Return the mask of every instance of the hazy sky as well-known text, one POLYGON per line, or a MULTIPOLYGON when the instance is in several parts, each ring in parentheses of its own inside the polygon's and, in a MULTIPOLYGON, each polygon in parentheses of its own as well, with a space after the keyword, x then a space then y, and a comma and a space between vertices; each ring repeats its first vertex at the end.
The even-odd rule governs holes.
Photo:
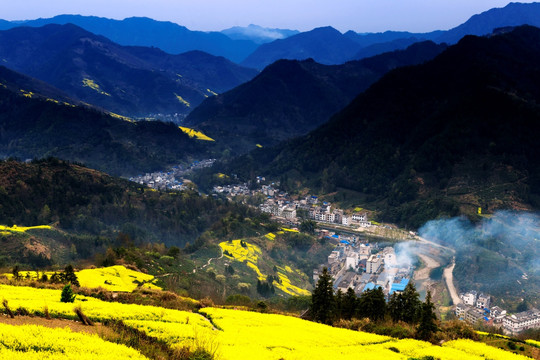
MULTIPOLYGON (((303 30, 330 25, 341 31, 352 30, 359 32, 375 32, 387 30, 405 30, 419 32, 452 28, 464 22, 471 16, 494 7, 503 7, 510 1, 492 0, 83 0, 0 0, 0 18, 11 20, 33 19, 40 17, 50 17, 61 14, 72 14, 93 15, 118 19, 134 16, 142 16, 175 22, 194 30, 221 30, 235 25, 246 26, 251 23, 267 27, 276 27, 303 30)), ((529 3, 535 1, 520 1, 529 3)))

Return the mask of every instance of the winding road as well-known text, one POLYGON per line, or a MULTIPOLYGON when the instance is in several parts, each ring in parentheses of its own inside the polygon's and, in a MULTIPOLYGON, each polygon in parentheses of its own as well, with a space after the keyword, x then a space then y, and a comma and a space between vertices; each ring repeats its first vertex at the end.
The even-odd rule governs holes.
POLYGON ((424 267, 418 271, 415 272, 414 277, 415 280, 424 280, 429 278, 429 273, 430 275, 431 270, 439 266, 441 264, 432 258, 424 254, 419 254, 417 255, 421 258, 425 265, 425 267, 424 267))
POLYGON ((461 303, 461 299, 459 297, 456 289, 453 282, 453 270, 455 266, 455 258, 453 258, 452 261, 451 265, 450 265, 444 269, 443 276, 445 280, 447 288, 449 292, 452 299, 453 304, 456 305, 460 303, 461 303))
MULTIPOLYGON (((445 268, 443 272, 443 276, 445 283, 454 305, 461 303, 461 299, 459 298, 458 293, 454 285, 453 278, 453 272, 455 265, 455 257, 453 257, 452 262, 449 266, 445 268)), ((419 254, 419 257, 423 260, 426 265, 426 267, 422 269, 415 274, 415 279, 420 280, 427 279, 429 276, 430 269, 440 266, 438 262, 424 254, 419 254)), ((421 242, 428 244, 432 246, 448 250, 455 254, 456 251, 453 249, 436 243, 425 239, 417 235, 417 239, 421 242)))

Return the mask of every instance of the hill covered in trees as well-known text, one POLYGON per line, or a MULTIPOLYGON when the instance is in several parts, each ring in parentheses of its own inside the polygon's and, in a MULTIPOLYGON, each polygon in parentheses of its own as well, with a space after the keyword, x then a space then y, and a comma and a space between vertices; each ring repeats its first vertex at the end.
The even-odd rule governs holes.
POLYGON ((78 102, 67 99, 68 104, 51 97, 56 93, 47 91, 43 95, 30 91, 34 89, 41 90, 39 86, 26 87, 31 80, 5 69, 0 69, 0 80, 3 84, 0 88, 0 156, 5 157, 17 157, 23 159, 41 158, 51 156, 82 163, 88 166, 116 175, 134 175, 150 171, 162 170, 167 166, 187 161, 194 156, 204 156, 212 147, 211 142, 192 139, 175 125, 156 121, 146 121, 134 122, 124 118, 112 116, 104 112, 88 106, 74 106, 78 102))
POLYGON ((183 247, 190 242, 194 251, 197 247, 196 240, 206 231, 213 227, 225 239, 233 233, 237 236, 253 234, 263 220, 242 226, 245 217, 257 219, 258 215, 246 207, 200 195, 194 191, 174 192, 159 192, 128 181, 112 177, 100 172, 54 159, 35 161, 27 164, 14 161, 0 161, 0 223, 14 229, 5 229, 0 233, 4 244, 2 255, 14 261, 31 262, 40 258, 45 264, 65 261, 71 256, 78 258, 87 258, 111 245, 121 245, 122 241, 137 245, 148 243, 164 243, 170 246, 183 247), (30 231, 30 237, 16 230, 22 226, 30 226, 52 224, 52 229, 43 228, 30 231), (219 221, 232 217, 229 228, 219 221))
POLYGON ((354 61, 334 66, 323 65, 311 60, 300 61, 292 60, 280 60, 269 66, 252 80, 225 93, 207 99, 186 117, 187 123, 198 128, 237 152, 244 152, 255 148, 256 144, 264 146, 272 145, 295 136, 303 135, 319 126, 328 120, 330 116, 343 108, 356 96, 367 88, 387 72, 398 67, 422 63, 433 58, 445 49, 446 45, 437 45, 431 42, 423 42, 411 46, 405 50, 392 52, 359 61, 354 61))
POLYGON ((540 132, 540 109, 537 104, 540 99, 540 75, 537 64, 540 59, 540 29, 525 25, 507 33, 489 37, 468 36, 426 64, 393 70, 321 127, 309 134, 272 149, 258 149, 228 167, 232 172, 248 178, 257 174, 280 178, 285 187, 291 190, 301 185, 323 193, 330 193, 344 189, 353 190, 360 199, 377 202, 384 219, 417 228, 427 220, 443 215, 455 215, 461 213, 475 213, 479 206, 487 212, 502 208, 529 209, 539 207, 540 149, 537 136, 540 132))
POLYGON ((142 117, 159 114, 180 114, 184 116, 207 97, 230 89, 253 78, 257 71, 239 66, 224 58, 197 51, 174 55, 168 54, 156 48, 122 46, 102 36, 96 35, 72 24, 59 25, 51 24, 41 27, 19 27, 0 32, 0 55, 4 66, 44 81, 62 90, 72 98, 94 105, 125 116, 142 117))

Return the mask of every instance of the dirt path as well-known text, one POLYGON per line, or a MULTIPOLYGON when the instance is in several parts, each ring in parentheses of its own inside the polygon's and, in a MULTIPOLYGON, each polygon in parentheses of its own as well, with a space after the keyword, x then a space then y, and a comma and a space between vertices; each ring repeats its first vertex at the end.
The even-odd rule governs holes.
MULTIPOLYGON (((220 259, 224 257, 223 249, 220 247, 221 252, 221 256, 214 258, 210 258, 207 263, 200 268, 201 270, 205 268, 210 265, 211 261, 215 259, 220 259)), ((196 267, 194 270, 193 268, 193 273, 196 273, 197 269, 196 267)))
POLYGON ((417 255, 421 258, 425 265, 426 266, 414 273, 414 279, 417 280, 425 280, 429 278, 429 273, 430 275, 431 270, 439 266, 441 264, 432 258, 424 254, 419 254, 417 255))
POLYGON ((98 334, 113 331, 98 323, 94 324, 94 326, 88 326, 84 325, 79 322, 65 319, 58 319, 56 318, 48 319, 32 316, 17 316, 14 318, 10 318, 6 316, 0 316, 0 323, 18 326, 21 325, 38 325, 53 328, 63 328, 67 327, 76 332, 83 332, 91 334, 98 334))
POLYGON ((449 292, 452 299, 453 304, 456 305, 460 303, 461 303, 461 299, 459 297, 456 289, 453 282, 453 270, 455 266, 455 258, 454 258, 451 265, 444 269, 443 276, 445 280, 447 288, 449 292))
POLYGON ((208 266, 210 265, 211 261, 215 259, 219 259, 223 258, 224 255, 223 250, 220 246, 221 254, 221 256, 216 258, 210 258, 207 263, 208 264, 203 265, 201 269, 203 269, 208 266))

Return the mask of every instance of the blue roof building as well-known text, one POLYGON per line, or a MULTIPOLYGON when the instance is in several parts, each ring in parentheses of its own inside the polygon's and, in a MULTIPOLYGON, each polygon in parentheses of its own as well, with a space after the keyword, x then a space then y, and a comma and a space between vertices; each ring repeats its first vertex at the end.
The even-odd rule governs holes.
POLYGON ((369 290, 373 290, 375 288, 375 284, 373 282, 369 282, 364 288, 363 291, 369 290))
POLYGON ((409 279, 403 278, 400 283, 393 283, 391 287, 391 289, 389 293, 390 295, 395 292, 397 291, 399 292, 403 292, 405 288, 408 284, 409 283, 409 279))

